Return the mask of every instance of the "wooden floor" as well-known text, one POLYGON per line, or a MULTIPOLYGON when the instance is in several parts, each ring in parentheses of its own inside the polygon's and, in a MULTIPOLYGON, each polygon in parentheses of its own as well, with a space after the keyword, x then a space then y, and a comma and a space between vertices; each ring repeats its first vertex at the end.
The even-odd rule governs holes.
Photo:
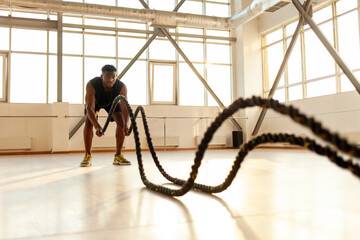
MULTIPOLYGON (((334 165, 325 158, 304 150, 288 150, 258 149, 249 154, 231 186, 224 192, 212 195, 192 191, 181 197, 168 197, 151 191, 145 188, 140 178, 135 152, 126 152, 125 156, 134 164, 130 166, 112 166, 113 153, 93 153, 93 166, 89 168, 78 168, 84 154, 23 155, 9 156, 0 156, 0 239, 69 239, 73 240, 112 239, 177 239, 181 240, 212 239, 250 239, 255 240, 304 239, 360 239, 360 180, 349 172, 334 165)), ((197 182, 212 185, 221 184, 227 175, 238 151, 235 150, 208 150, 199 172, 197 182)), ((163 151, 157 153, 164 168, 173 176, 187 179, 193 162, 195 151, 163 151)), ((147 177, 153 182, 161 184, 168 183, 160 174, 154 165, 148 151, 143 153, 147 177)), ((171 187, 177 188, 169 183, 165 185, 171 187)))

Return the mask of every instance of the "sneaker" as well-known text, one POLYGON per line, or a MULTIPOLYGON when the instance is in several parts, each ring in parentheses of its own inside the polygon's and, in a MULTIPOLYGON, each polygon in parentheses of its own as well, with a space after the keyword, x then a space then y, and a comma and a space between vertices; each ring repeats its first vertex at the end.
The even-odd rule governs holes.
POLYGON ((126 159, 125 158, 122 154, 118 155, 115 154, 114 157, 113 165, 131 165, 131 162, 126 159))
POLYGON ((83 160, 80 165, 80 167, 90 167, 92 165, 91 160, 92 162, 92 156, 89 154, 87 152, 83 160))

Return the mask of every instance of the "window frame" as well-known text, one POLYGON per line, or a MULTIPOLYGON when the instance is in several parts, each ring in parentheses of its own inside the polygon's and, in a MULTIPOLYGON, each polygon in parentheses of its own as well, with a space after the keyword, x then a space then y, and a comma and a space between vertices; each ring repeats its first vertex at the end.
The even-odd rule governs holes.
MULTIPOLYGON (((123 37, 132 39, 136 38, 148 40, 153 32, 153 28, 150 23, 143 21, 124 19, 114 17, 92 16, 70 13, 63 13, 62 32, 63 38, 62 57, 78 57, 82 58, 82 69, 78 69, 82 74, 82 80, 83 86, 85 86, 87 79, 85 79, 85 62, 88 57, 115 59, 116 65, 120 73, 123 69, 119 69, 119 60, 130 60, 135 56, 122 56, 119 52, 119 39, 123 37), (115 56, 91 56, 86 53, 85 37, 88 35, 95 35, 99 36, 104 35, 114 36, 116 45, 115 56), (79 43, 79 51, 66 51, 67 47, 64 44, 64 36, 73 36, 70 34, 78 34, 76 43, 79 43), (122 23, 139 24, 139 27, 134 27, 128 26, 121 28, 122 23), (112 25, 100 26, 103 21, 112 25), (96 20, 103 20, 97 24, 96 20), (76 22, 71 18, 76 18, 76 22)), ((15 25, 14 26, 9 23, 9 44, 7 70, 6 74, 8 75, 5 89, 6 101, 11 102, 11 95, 10 88, 12 80, 11 67, 11 54, 16 53, 47 55, 46 99, 46 103, 50 103, 55 100, 49 98, 56 87, 56 94, 59 94, 57 85, 50 84, 50 78, 54 79, 53 75, 50 76, 50 58, 57 57, 57 48, 52 42, 56 41, 57 28, 51 27, 49 28, 30 24, 26 27, 15 25), (47 46, 45 50, 35 52, 25 49, 18 51, 11 50, 11 41, 12 37, 11 32, 12 28, 16 29, 37 30, 47 31, 46 38, 47 46)), ((202 59, 197 59, 191 62, 194 64, 204 64, 203 78, 207 81, 207 70, 205 66, 208 62, 207 57, 207 48, 208 44, 229 45, 229 60, 225 65, 232 67, 232 45, 236 38, 231 37, 230 30, 226 29, 218 29, 184 26, 180 25, 173 29, 169 30, 178 45, 182 42, 197 43, 201 43, 203 50, 202 59), (180 28, 197 29, 197 33, 182 33, 180 28)), ((146 102, 140 104, 147 105, 155 104, 150 101, 151 94, 150 75, 150 63, 154 61, 172 61, 176 63, 174 71, 175 72, 174 85, 175 91, 173 95, 173 100, 171 104, 180 105, 180 94, 179 83, 180 79, 179 66, 180 63, 186 63, 175 49, 175 58, 167 60, 151 59, 148 47, 138 60, 145 61, 147 66, 145 84, 146 82, 146 102)), ((29 15, 26 18, 28 22, 35 21, 38 17, 32 14, 40 14, 43 21, 50 20, 56 22, 58 14, 52 12, 29 9, 14 9, 10 8, 9 17, 14 13, 19 14, 25 13, 29 15)), ((202 7, 202 14, 206 13, 206 4, 209 3, 229 7, 229 12, 231 5, 229 0, 207 0, 200 2, 197 0, 188 0, 192 2, 199 3, 202 7)), ((233 80, 233 75, 231 74, 229 79, 230 83, 230 94, 232 94, 234 85, 233 80)), ((205 88, 203 94, 204 102, 204 106, 208 106, 207 93, 205 88)), ((82 101, 78 99, 72 103, 80 104, 84 104, 84 89, 82 92, 82 101)), ((158 36, 157 40, 169 41, 158 36)), ((175 5, 181 0, 175 0, 175 5)), ((64 95, 64 89, 63 88, 61 94, 64 95)), ((139 8, 143 7, 138 2, 139 8)), ((117 1, 115 5, 121 5, 117 1)), ((0 10, 8 9, 0 7, 0 10)), ((5 51, 8 49, 1 49, 5 51)), ((219 64, 215 62, 212 64, 219 64)))
POLYGON ((9 98, 9 87, 8 89, 9 83, 9 54, 8 52, 0 51, 0 57, 4 58, 3 59, 3 63, 2 66, 0 66, 2 69, 1 83, 2 85, 2 97, 0 98, 0 102, 7 102, 9 98))
POLYGON ((176 61, 149 61, 150 70, 149 73, 149 85, 150 87, 149 91, 150 103, 152 105, 177 105, 178 80, 177 71, 177 65, 176 61), (154 69, 156 65, 163 66, 173 66, 173 83, 172 96, 172 100, 170 101, 158 101, 154 100, 155 95, 154 92, 154 69))
MULTIPOLYGON (((307 92, 307 84, 319 81, 333 77, 336 79, 336 93, 346 92, 341 89, 342 83, 342 78, 343 74, 342 71, 335 61, 334 74, 324 75, 309 79, 306 71, 307 67, 306 63, 305 40, 305 32, 313 30, 308 26, 306 25, 302 27, 299 36, 298 41, 300 41, 301 53, 301 66, 302 80, 303 81, 289 84, 288 65, 286 67, 284 71, 285 85, 276 88, 276 90, 285 89, 285 102, 289 101, 293 101, 289 95, 289 88, 301 85, 303 90, 303 97, 300 99, 305 99, 309 98, 307 92)), ((269 85, 271 81, 268 77, 267 48, 275 44, 283 41, 284 51, 287 51, 287 41, 293 37, 293 33, 287 33, 286 31, 288 26, 294 23, 294 21, 283 24, 270 32, 268 32, 262 35, 262 52, 261 50, 262 59, 263 81, 262 79, 263 87, 263 96, 267 98, 272 86, 269 85), (266 36, 281 29, 283 33, 283 38, 267 44, 266 41, 266 36)), ((333 40, 333 46, 339 54, 338 18, 346 14, 356 11, 358 15, 359 23, 360 21, 360 14, 359 7, 345 11, 345 12, 337 15, 337 1, 328 4, 318 9, 314 13, 330 6, 333 15, 329 18, 317 23, 319 27, 328 22, 332 22, 333 26, 332 37, 328 40, 333 40)), ((354 74, 360 70, 360 69, 350 69, 354 74)), ((324 95, 322 94, 317 96, 322 96, 334 94, 330 92, 324 95)), ((359 30, 359 36, 360 34, 360 28, 359 30)))

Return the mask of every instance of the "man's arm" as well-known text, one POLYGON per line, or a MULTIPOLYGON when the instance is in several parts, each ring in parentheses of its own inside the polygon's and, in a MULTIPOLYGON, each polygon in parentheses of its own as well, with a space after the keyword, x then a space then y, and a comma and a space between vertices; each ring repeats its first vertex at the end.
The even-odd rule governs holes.
POLYGON ((87 116, 94 127, 95 127, 96 131, 96 135, 100 137, 101 136, 105 134, 101 133, 102 128, 98 122, 96 118, 95 109, 95 90, 90 82, 88 82, 86 88, 86 92, 85 99, 87 116))
MULTIPOLYGON (((127 108, 124 102, 122 100, 121 102, 122 116, 124 124, 124 131, 127 136, 130 134, 127 134, 128 128, 129 115, 128 112, 127 108)), ((127 98, 127 88, 125 84, 124 84, 120 92, 120 95, 125 96, 123 97, 127 98)))

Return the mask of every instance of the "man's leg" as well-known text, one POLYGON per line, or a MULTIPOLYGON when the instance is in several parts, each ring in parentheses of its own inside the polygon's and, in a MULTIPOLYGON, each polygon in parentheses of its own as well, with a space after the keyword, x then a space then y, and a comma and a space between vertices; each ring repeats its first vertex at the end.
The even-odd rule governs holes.
POLYGON ((84 142, 85 148, 86 153, 91 155, 91 150, 93 135, 93 126, 88 117, 86 117, 84 129, 83 134, 84 138, 84 142))
POLYGON ((124 122, 122 117, 121 112, 114 112, 112 116, 116 123, 116 134, 115 132, 116 140, 116 155, 120 155, 122 149, 125 136, 124 131, 124 122))
POLYGON ((129 165, 132 163, 126 159, 125 158, 121 153, 124 141, 125 136, 124 129, 124 122, 122 117, 121 112, 114 112, 112 116, 115 121, 117 126, 115 135, 116 137, 116 153, 115 155, 113 164, 116 165, 129 165))
POLYGON ((84 158, 80 165, 82 167, 88 167, 92 165, 91 160, 92 162, 91 151, 92 142, 93 134, 93 126, 88 117, 86 117, 84 129, 83 134, 84 138, 84 142, 85 148, 86 153, 84 158))

